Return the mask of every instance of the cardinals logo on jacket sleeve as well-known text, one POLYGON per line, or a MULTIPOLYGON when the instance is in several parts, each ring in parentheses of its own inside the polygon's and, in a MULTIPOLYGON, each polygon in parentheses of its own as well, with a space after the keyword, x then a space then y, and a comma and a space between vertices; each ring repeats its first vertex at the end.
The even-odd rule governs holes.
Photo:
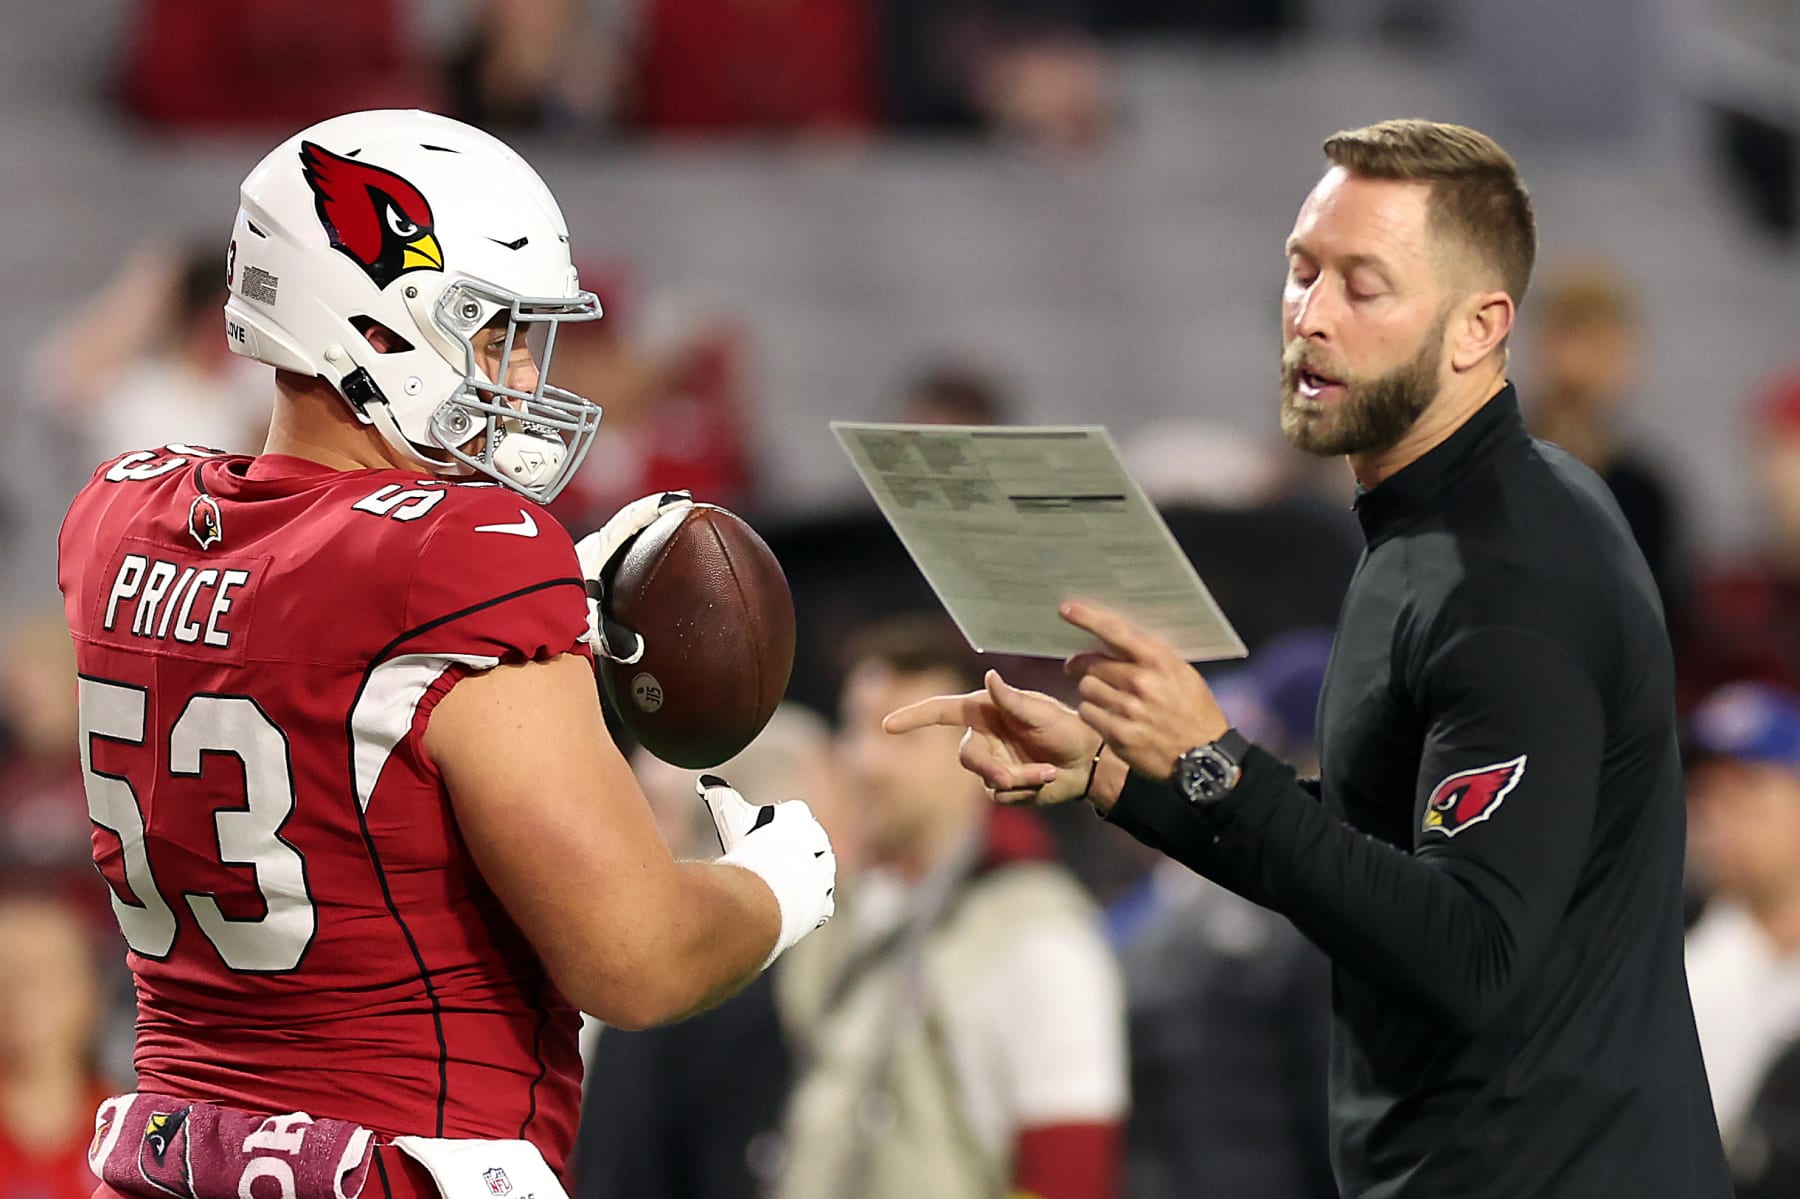
POLYGON ((1423 820, 1423 830, 1453 836, 1492 817, 1522 778, 1528 758, 1522 755, 1509 761, 1458 772, 1445 777, 1432 791, 1423 820))
POLYGON ((302 142, 300 156, 306 180, 315 195, 315 209, 334 247, 357 263, 380 289, 411 270, 443 270, 444 258, 434 234, 432 210, 424 197, 412 184, 389 170, 335 154, 311 141, 302 142))

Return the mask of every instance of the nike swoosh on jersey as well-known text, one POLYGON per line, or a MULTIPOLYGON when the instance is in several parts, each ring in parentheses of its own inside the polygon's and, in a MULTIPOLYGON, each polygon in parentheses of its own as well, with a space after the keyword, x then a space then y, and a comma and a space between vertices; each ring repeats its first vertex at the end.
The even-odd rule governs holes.
POLYGON ((477 526, 475 531, 509 534, 525 537, 535 537, 539 530, 532 515, 524 509, 520 509, 521 521, 514 523, 477 526))

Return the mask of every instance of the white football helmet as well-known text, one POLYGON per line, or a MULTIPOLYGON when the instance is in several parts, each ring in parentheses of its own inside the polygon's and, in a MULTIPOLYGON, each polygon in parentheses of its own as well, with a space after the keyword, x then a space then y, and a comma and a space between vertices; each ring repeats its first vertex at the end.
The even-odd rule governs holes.
POLYGON ((394 448, 429 472, 451 475, 485 474, 542 503, 560 492, 589 448, 601 415, 598 404, 549 383, 556 332, 561 322, 593 320, 602 314, 596 296, 580 289, 563 216, 545 183, 517 153, 485 132, 444 117, 410 109, 345 114, 314 125, 275 148, 245 179, 228 257, 227 337, 233 351, 283 370, 325 378, 339 391, 359 420, 375 427, 394 448), (503 364, 521 340, 532 349, 540 377, 529 391, 487 377, 477 358, 473 335, 502 315, 507 319, 503 364), (364 334, 375 324, 397 334, 403 343, 380 352, 364 334))

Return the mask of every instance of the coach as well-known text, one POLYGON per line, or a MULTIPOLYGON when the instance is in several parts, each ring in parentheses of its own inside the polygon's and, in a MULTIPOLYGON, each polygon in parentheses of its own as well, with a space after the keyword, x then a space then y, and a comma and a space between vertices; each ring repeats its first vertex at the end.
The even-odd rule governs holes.
POLYGON ((924 701, 889 715, 891 733, 937 723, 969 726, 961 758, 1005 802, 1057 802, 1082 796, 1136 837, 1253 900, 1285 914, 1334 960, 1332 1155, 1340 1187, 1352 1199, 1726 1199, 1730 1194, 1683 973, 1681 901, 1684 813, 1672 700, 1672 661, 1654 584, 1623 520, 1600 480, 1561 451, 1527 436, 1506 370, 1506 344, 1536 254, 1532 207, 1511 158, 1486 135, 1461 127, 1406 119, 1339 134, 1324 143, 1329 167, 1302 206, 1285 251, 1281 428, 1301 450, 1349 458, 1366 547, 1343 608, 1320 706, 1321 777, 1315 784, 1232 731, 1206 684, 1171 648, 1114 613, 1071 602, 1062 613, 1107 646, 1069 660, 1082 701, 1077 711, 988 675, 987 690, 924 701))

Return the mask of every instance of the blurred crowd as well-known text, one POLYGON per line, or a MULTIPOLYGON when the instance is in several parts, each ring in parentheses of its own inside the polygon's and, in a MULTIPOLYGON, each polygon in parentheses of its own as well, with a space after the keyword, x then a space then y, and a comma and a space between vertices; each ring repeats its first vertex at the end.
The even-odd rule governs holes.
MULTIPOLYGON (((1330 997, 1325 959, 1282 919, 1242 902, 1080 811, 994 810, 943 745, 884 737, 879 714, 917 697, 970 686, 989 663, 1028 685, 1067 694, 1055 662, 984 662, 968 652, 874 506, 849 502, 806 515, 761 515, 756 344, 740 313, 695 309, 622 262, 583 267, 608 316, 558 341, 559 383, 602 403, 606 414, 594 451, 554 511, 582 531, 634 496, 677 486, 751 516, 787 568, 801 632, 788 706, 725 775, 752 799, 807 798, 830 829, 844 875, 838 919, 740 997, 685 1025, 637 1033, 594 1030, 576 1181, 582 1199, 870 1199, 899 1195, 1329 1199, 1324 1082, 1330 997)), ((261 0, 257 23, 228 19, 239 0, 142 0, 121 56, 116 100, 135 119, 158 129, 296 128, 333 110, 419 103, 495 129, 588 138, 745 136, 851 144, 884 132, 1000 137, 1071 152, 1092 145, 1118 116, 1106 48, 1117 34, 1276 37, 1306 15, 1286 0, 728 0, 482 0, 447 62, 414 44, 404 0, 261 0)), ((1534 431, 1580 458, 1610 486, 1658 581, 1674 646, 1690 764, 1690 981, 1718 1117, 1744 1198, 1800 1195, 1800 359, 1747 400, 1740 475, 1761 519, 1750 551, 1722 558, 1699 543, 1668 447, 1635 420, 1647 304, 1616 263, 1570 260, 1548 265, 1525 308, 1516 374, 1534 431)), ((0 1198, 88 1199, 85 1153, 97 1098, 130 1085, 131 996, 105 887, 92 871, 70 651, 59 612, 13 614, 0 655, 0 1198)), ((1360 549, 1346 478, 1241 432, 1200 422, 1164 422, 1127 441, 1127 460, 1252 651, 1246 662, 1207 669, 1228 712, 1247 735, 1305 766, 1335 613, 1360 549)), ((225 350, 217 314, 226 296, 217 247, 147 243, 42 343, 30 418, 55 428, 70 486, 106 455, 172 440, 252 453, 261 445, 270 379, 225 350)), ((911 422, 1002 424, 1026 409, 1006 371, 959 347, 885 382, 887 416, 911 422)), ((1793 228, 1792 133, 1724 109, 1734 165, 1773 229, 1793 228)), ((633 760, 671 846, 693 856, 711 851, 690 776, 640 754, 633 760)), ((1391 24, 1427 30, 1430 5, 1374 5, 1391 24)))
POLYGON ((160 128, 299 127, 337 111, 369 107, 428 106, 498 131, 547 132, 575 137, 774 137, 850 143, 883 133, 991 133, 1073 148, 1094 142, 1114 114, 1103 38, 1146 32, 1237 37, 1277 34, 1294 20, 1298 6, 1279 0, 1209 0, 1205 3, 1071 0, 615 0, 480 0, 447 56, 435 55, 413 32, 413 5, 403 0, 261 0, 256 23, 227 20, 237 0, 146 0, 138 6, 119 75, 119 98, 130 115, 160 128), (219 60, 237 64, 230 73, 196 69, 219 60))
MULTIPOLYGON (((917 0, 469 0, 460 32, 446 52, 418 34, 420 9, 444 0, 256 0, 254 20, 238 19, 244 0, 137 0, 115 72, 115 98, 125 114, 153 130, 204 132, 250 128, 292 130, 337 112, 380 107, 429 107, 505 134, 536 133, 579 139, 752 137, 850 145, 884 135, 987 135, 1066 151, 1093 147, 1122 117, 1107 48, 1122 39, 1164 38, 1267 44, 1309 28, 1422 44, 1459 28, 1456 6, 1396 0, 917 0)), ((1696 5, 1704 19, 1675 49, 1704 109, 1715 172, 1749 223, 1781 241, 1800 237, 1800 137, 1792 110, 1793 73, 1800 70, 1790 0, 1732 0, 1696 5)))

